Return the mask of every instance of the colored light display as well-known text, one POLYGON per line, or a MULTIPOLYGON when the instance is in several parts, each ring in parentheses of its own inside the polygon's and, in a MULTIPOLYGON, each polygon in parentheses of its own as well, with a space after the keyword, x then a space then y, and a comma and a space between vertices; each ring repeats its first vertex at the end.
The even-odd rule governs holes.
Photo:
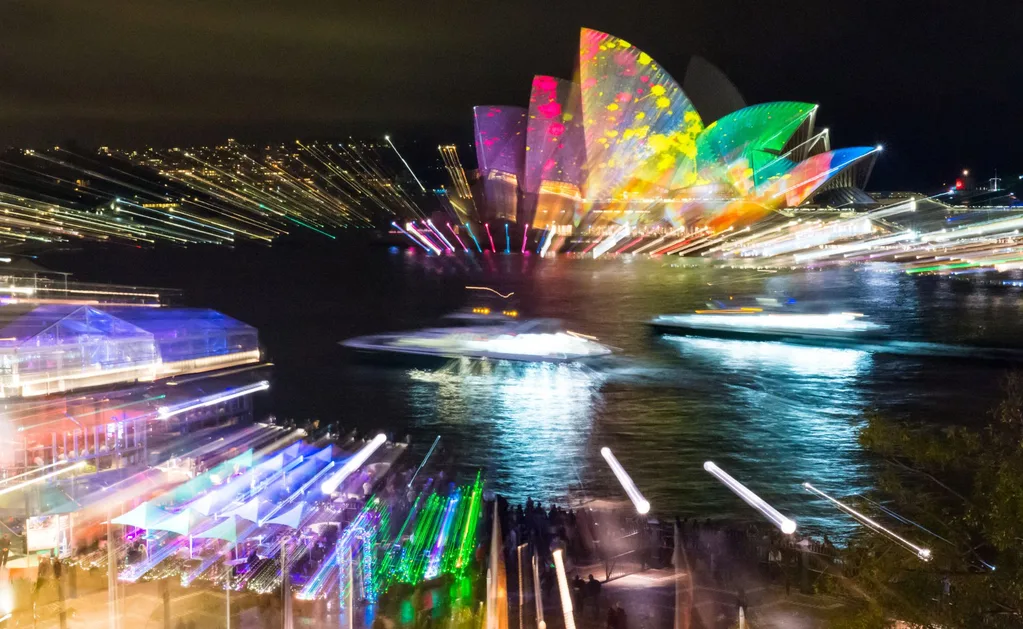
MULTIPOLYGON (((525 124, 525 141, 522 145, 521 109, 508 107, 476 107, 477 154, 482 176, 489 182, 497 172, 506 189, 499 194, 484 195, 492 216, 508 217, 512 187, 517 186, 523 201, 517 212, 519 222, 541 230, 559 224, 606 232, 609 222, 634 228, 664 222, 692 229, 704 224, 716 233, 732 225, 755 223, 775 209, 800 205, 856 163, 875 157, 878 150, 865 147, 827 151, 827 142, 812 132, 817 106, 798 102, 764 103, 731 111, 707 127, 677 81, 649 55, 624 40, 600 31, 581 29, 577 81, 541 76, 534 77, 525 124)), ((869 167, 856 172, 862 179, 869 167)), ((539 239, 537 252, 547 244, 539 239)))

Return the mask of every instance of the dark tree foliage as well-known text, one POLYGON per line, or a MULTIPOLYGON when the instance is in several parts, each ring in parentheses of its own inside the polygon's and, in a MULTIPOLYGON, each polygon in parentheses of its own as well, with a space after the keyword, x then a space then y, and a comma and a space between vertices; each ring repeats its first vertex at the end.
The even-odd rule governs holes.
POLYGON ((986 420, 970 422, 980 427, 908 425, 872 414, 859 439, 866 449, 884 461, 874 504, 862 499, 862 506, 908 539, 931 549, 934 557, 928 563, 879 534, 864 529, 851 540, 845 553, 845 585, 870 602, 859 616, 842 619, 837 625, 848 627, 883 627, 895 620, 926 627, 998 628, 1023 627, 1023 386, 1023 373, 1010 373, 1004 381, 1004 398, 986 420), (878 504, 928 530, 926 532, 883 511, 878 504))

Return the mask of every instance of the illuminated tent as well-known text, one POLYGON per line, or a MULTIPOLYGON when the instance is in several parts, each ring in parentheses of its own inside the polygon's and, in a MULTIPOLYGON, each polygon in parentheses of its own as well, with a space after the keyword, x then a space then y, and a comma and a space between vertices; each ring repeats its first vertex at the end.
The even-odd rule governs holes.
POLYGON ((310 508, 304 503, 300 502, 289 510, 263 523, 266 524, 272 524, 284 526, 293 529, 298 529, 302 521, 309 512, 310 508))
POLYGON ((197 538, 220 539, 231 543, 235 543, 244 537, 252 529, 256 527, 253 522, 235 515, 231 515, 224 519, 224 521, 194 536, 197 538))
POLYGON ((172 532, 181 535, 190 535, 196 530, 209 518, 193 508, 186 508, 179 513, 171 515, 152 526, 152 530, 160 530, 172 532))
POLYGON ((130 511, 111 520, 112 523, 122 525, 131 526, 137 528, 149 530, 157 524, 167 519, 171 514, 156 506, 147 501, 142 503, 130 511))
POLYGON ((275 506, 272 503, 262 498, 256 497, 242 505, 223 513, 227 516, 235 516, 253 522, 259 522, 270 514, 275 506))

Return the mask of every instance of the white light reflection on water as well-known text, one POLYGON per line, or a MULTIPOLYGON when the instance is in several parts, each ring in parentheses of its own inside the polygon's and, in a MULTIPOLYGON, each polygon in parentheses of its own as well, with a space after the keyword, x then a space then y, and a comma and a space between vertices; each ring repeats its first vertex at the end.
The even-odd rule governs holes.
POLYGON ((546 499, 567 496, 578 483, 574 462, 584 458, 592 420, 605 375, 584 366, 568 364, 458 361, 439 371, 410 370, 411 385, 410 395, 417 403, 435 405, 419 427, 445 432, 455 429, 471 435, 482 446, 457 453, 466 465, 487 469, 492 489, 515 501, 523 501, 530 496, 546 499), (500 454, 488 458, 487 452, 500 454))
POLYGON ((737 370, 752 368, 782 369, 797 375, 837 378, 849 378, 858 375, 865 367, 869 367, 870 354, 856 349, 842 348, 808 347, 783 343, 674 336, 664 336, 665 340, 679 344, 681 350, 712 354, 725 359, 725 367, 737 370))
POLYGON ((808 347, 782 343, 669 336, 664 338, 686 358, 691 369, 698 370, 702 376, 724 383, 725 402, 735 414, 724 435, 730 445, 722 456, 739 470, 744 478, 753 479, 768 501, 797 518, 801 524, 828 528, 832 536, 847 528, 826 511, 806 501, 799 491, 800 483, 811 478, 849 492, 863 491, 870 482, 857 438, 866 404, 862 394, 862 381, 873 368, 873 355, 856 349, 808 347))

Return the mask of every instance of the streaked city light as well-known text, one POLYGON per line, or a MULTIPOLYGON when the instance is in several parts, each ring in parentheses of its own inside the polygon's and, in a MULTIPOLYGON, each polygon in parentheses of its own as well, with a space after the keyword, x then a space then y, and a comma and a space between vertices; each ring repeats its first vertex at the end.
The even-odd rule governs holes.
POLYGON ((26 481, 0 489, 0 495, 5 495, 37 484, 44 481, 84 467, 89 463, 85 461, 81 461, 69 465, 56 471, 50 472, 26 481))
POLYGON ((614 474, 634 505, 638 513, 642 516, 650 512, 650 504, 643 496, 631 478, 608 447, 602 447, 601 454, 612 470, 614 474))
POLYGON ((257 383, 228 390, 221 393, 202 397, 197 400, 172 406, 162 406, 158 408, 157 415, 159 419, 168 419, 177 415, 202 408, 211 406, 261 391, 269 390, 270 386, 269 382, 264 380, 257 383))
POLYGON ((572 600, 572 593, 569 587, 564 563, 563 552, 560 548, 552 553, 556 571, 565 625, 565 629, 575 629, 574 612, 572 600))
POLYGON ((779 528, 784 534, 793 534, 796 530, 797 526, 795 521, 783 515, 762 499, 711 461, 706 461, 703 468, 720 481, 744 501, 758 511, 779 528))
POLYGON ((325 494, 329 495, 350 475, 365 463, 372 454, 382 445, 386 442, 386 435, 380 433, 347 461, 345 463, 342 468, 333 474, 321 484, 321 491, 325 494))
POLYGON ((931 557, 931 550, 916 545, 867 516, 818 489, 808 482, 804 482, 803 486, 807 491, 827 500, 865 526, 886 536, 906 548, 913 551, 922 561, 929 561, 931 557))

